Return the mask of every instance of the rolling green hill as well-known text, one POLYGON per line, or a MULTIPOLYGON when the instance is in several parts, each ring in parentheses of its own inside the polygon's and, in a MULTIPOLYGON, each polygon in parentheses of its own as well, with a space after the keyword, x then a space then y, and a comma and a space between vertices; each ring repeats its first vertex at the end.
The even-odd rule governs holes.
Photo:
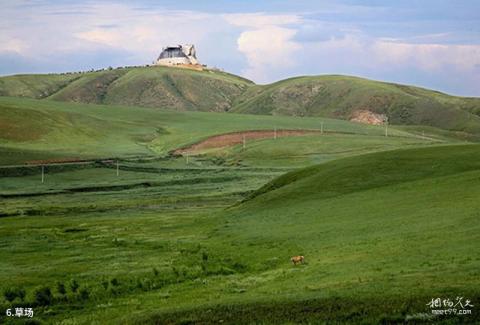
POLYGON ((432 143, 452 142, 454 134, 442 135, 436 130, 429 130, 425 139, 417 133, 390 128, 390 137, 384 137, 384 127, 354 123, 346 121, 322 118, 299 118, 284 116, 261 116, 242 114, 227 114, 211 112, 180 112, 169 110, 124 106, 84 104, 10 97, 0 97, 0 164, 12 164, 41 159, 83 159, 114 157, 167 155, 171 150, 196 142, 214 135, 236 131, 253 130, 298 129, 319 130, 322 124, 326 133, 323 141, 320 135, 304 137, 294 143, 280 138, 274 144, 263 141, 249 143, 246 150, 221 150, 212 154, 233 159, 260 160, 267 156, 254 152, 268 148, 272 157, 281 155, 289 163, 289 157, 305 154, 300 164, 334 158, 336 149, 341 156, 343 149, 350 148, 350 153, 391 149, 411 145, 428 145, 432 143), (320 147, 331 140, 342 144, 323 155, 320 147), (310 157, 319 156, 311 162, 310 157), (338 135, 344 135, 336 140, 338 135))
POLYGON ((354 77, 330 75, 332 76, 301 77, 284 80, 273 84, 264 86, 250 87, 246 93, 238 99, 232 111, 246 113, 303 116, 321 116, 344 119, 351 119, 356 111, 364 110, 379 114, 385 114, 391 124, 404 125, 426 125, 470 133, 480 133, 480 98, 460 98, 429 90, 416 87, 375 81, 354 77))
MULTIPOLYGON (((256 293, 279 295, 308 308, 310 314, 291 316, 290 321, 315 321, 340 318, 327 314, 339 312, 342 323, 382 323, 381 314, 386 315, 394 323, 403 323, 408 315, 413 318, 429 311, 422 302, 436 296, 452 296, 456 292, 467 292, 471 297, 478 296, 480 256, 478 252, 480 178, 480 145, 467 145, 390 151, 342 159, 282 175, 259 190, 243 203, 224 212, 225 224, 214 233, 232 245, 224 251, 231 249, 233 259, 249 265, 264 275, 256 277, 256 285, 251 285, 246 281, 238 281, 238 286, 246 289, 243 300, 254 299, 256 293), (304 255, 308 264, 293 270, 283 263, 292 255, 304 255), (369 320, 362 319, 371 307, 376 317, 369 320)), ((269 319, 272 323, 295 313, 282 312, 282 308, 289 308, 288 304, 279 306, 274 303, 259 305, 254 303, 230 308, 229 314, 244 320, 269 319)), ((192 314, 175 313, 175 316, 187 318, 192 314)), ((218 307, 219 318, 227 313, 218 307)), ((159 314, 158 320, 169 319, 159 314)))
POLYGON ((162 108, 176 110, 230 112, 267 115, 313 116, 350 120, 359 112, 366 111, 387 116, 390 124, 401 125, 425 125, 455 131, 464 136, 476 135, 480 134, 480 99, 457 97, 426 89, 404 85, 374 81, 356 77, 333 75, 291 78, 267 85, 256 85, 245 79, 234 75, 212 70, 198 71, 177 68, 157 67, 130 67, 84 73, 10 76, 0 78, 0 96, 12 96, 73 102, 162 108))
POLYGON ((46 98, 54 100, 84 103, 108 104, 163 108, 175 110, 225 111, 230 109, 234 100, 252 83, 248 80, 219 71, 197 71, 185 69, 177 69, 161 67, 141 67, 137 68, 122 68, 92 72, 55 75, 21 75, 4 77, 0 78, 0 96, 28 97, 37 99, 46 98))

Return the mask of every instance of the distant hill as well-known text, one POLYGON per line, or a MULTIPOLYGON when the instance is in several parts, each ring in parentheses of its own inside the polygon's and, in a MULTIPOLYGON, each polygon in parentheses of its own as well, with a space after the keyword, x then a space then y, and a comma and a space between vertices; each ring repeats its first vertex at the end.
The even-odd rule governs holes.
POLYGON ((264 86, 250 87, 244 95, 237 100, 232 111, 239 113, 308 116, 322 116, 343 119, 351 119, 357 111, 368 111, 378 114, 383 114, 388 117, 389 123, 400 125, 427 125, 450 130, 463 131, 470 133, 478 133, 480 129, 480 98, 466 98, 451 96, 438 92, 416 87, 375 81, 354 77, 329 75, 327 76, 303 77, 288 79, 264 86))
POLYGON ((0 78, 0 95, 85 103, 107 104, 162 108, 183 111, 209 111, 269 115, 314 116, 369 122, 373 119, 380 122, 387 117, 390 124, 403 125, 425 125, 468 134, 480 134, 480 98, 469 98, 452 96, 435 91, 411 86, 376 81, 355 77, 332 75, 291 78, 267 85, 256 85, 250 81, 234 75, 214 70, 197 71, 177 68, 159 67, 139 67, 135 68, 124 68, 83 73, 36 75, 19 75, 0 78))
POLYGON ((24 97, 83 103, 126 105, 134 106, 163 108, 184 111, 225 111, 230 109, 234 100, 244 92, 252 82, 240 77, 218 71, 199 71, 161 67, 140 67, 138 68, 124 68, 82 73, 37 75, 21 75, 9 76, 0 78, 0 96, 24 97))

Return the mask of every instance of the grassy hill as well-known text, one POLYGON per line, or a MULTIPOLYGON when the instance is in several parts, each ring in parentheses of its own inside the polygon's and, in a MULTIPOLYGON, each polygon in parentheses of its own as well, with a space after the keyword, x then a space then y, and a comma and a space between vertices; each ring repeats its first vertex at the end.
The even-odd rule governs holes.
POLYGON ((63 74, 9 76, 0 78, 0 96, 12 96, 73 102, 162 108, 180 111, 204 111, 227 112, 270 115, 311 116, 350 120, 360 111, 366 111, 387 116, 391 124, 400 125, 425 125, 454 131, 465 137, 480 134, 480 99, 457 97, 426 89, 404 85, 374 81, 356 77, 333 75, 291 78, 267 85, 255 85, 250 81, 234 75, 213 70, 197 71, 177 68, 157 67, 130 67, 95 72, 63 74))
POLYGON ((66 74, 32 75, 21 75, 4 77, 0 78, 0 96, 10 96, 36 98, 36 99, 45 98, 62 101, 85 103, 126 105, 135 106, 164 108, 176 110, 225 111, 231 108, 233 100, 241 94, 251 82, 243 78, 219 71, 198 71, 160 67, 140 67, 136 68, 122 68, 92 72, 66 74))
MULTIPOLYGON (((321 118, 299 118, 283 116, 259 116, 243 114, 226 114, 210 112, 180 112, 169 110, 122 106, 84 104, 10 97, 0 97, 0 164, 12 164, 41 159, 70 158, 93 158, 166 155, 172 150, 196 142, 213 135, 235 131, 252 130, 299 129, 319 130, 322 124, 326 133, 323 141, 320 135, 300 138, 295 144, 285 139, 279 139, 274 144, 264 141, 257 145, 257 150, 269 147, 272 156, 278 156, 283 150, 284 163, 291 161, 289 157, 306 154, 301 164, 312 163, 311 157, 323 152, 319 149, 327 139, 334 139, 339 134, 343 134, 343 144, 336 149, 340 151, 348 145, 351 149, 355 141, 358 146, 357 153, 367 149, 375 151, 401 147, 405 145, 426 145, 436 142, 450 142, 455 134, 442 135, 436 130, 429 130, 425 139, 417 133, 390 128, 390 137, 384 137, 384 127, 367 125, 338 120, 321 118), (354 139, 355 134, 363 137, 354 139)), ((212 154, 237 160, 248 159, 257 156, 256 162, 267 157, 253 153, 255 141, 247 145, 247 150, 220 150, 212 154)), ((329 158, 321 155, 312 162, 329 158)))
POLYGON ((330 75, 328 76, 301 77, 284 80, 265 86, 250 87, 246 93, 237 100, 232 111, 246 113, 303 116, 320 116, 344 119, 350 119, 356 111, 365 110, 378 114, 385 114, 391 124, 404 125, 425 125, 463 132, 479 134, 480 128, 480 98, 464 98, 451 96, 438 92, 416 87, 375 81, 354 77, 330 75))
MULTIPOLYGON (((290 308, 288 303, 252 304, 230 308, 229 313, 244 320, 268 319, 273 323, 294 314, 295 302, 308 307, 309 313, 292 316, 291 321, 329 320, 352 322, 382 323, 382 315, 394 323, 403 323, 408 315, 421 317, 421 313, 430 313, 422 302, 436 296, 452 296, 456 292, 464 292, 473 297, 478 297, 480 261, 478 235, 480 229, 478 196, 480 192, 480 147, 476 145, 390 151, 342 159, 282 175, 259 190, 246 201, 224 213, 226 221, 214 234, 231 243, 233 257, 257 271, 255 285, 238 279, 238 286, 247 290, 244 296, 255 300, 255 294, 268 293, 281 296, 292 303, 291 311, 286 313, 281 310, 290 308), (291 269, 285 262, 291 255, 304 255, 307 261, 305 266, 291 269), (377 315, 370 319, 365 319, 367 311, 377 315)), ((218 307, 219 318, 226 312, 218 307)))

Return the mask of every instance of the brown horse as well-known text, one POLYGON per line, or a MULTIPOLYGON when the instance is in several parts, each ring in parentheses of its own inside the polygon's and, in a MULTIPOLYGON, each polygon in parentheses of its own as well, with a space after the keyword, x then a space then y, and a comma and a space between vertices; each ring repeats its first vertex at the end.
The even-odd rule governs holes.
POLYGON ((298 263, 304 264, 304 256, 294 256, 291 258, 291 262, 295 265, 300 264, 298 263))

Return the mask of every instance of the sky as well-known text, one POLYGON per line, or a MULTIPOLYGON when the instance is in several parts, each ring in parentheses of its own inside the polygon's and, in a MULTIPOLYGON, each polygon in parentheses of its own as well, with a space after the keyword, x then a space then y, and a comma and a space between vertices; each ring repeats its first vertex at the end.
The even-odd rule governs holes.
POLYGON ((261 84, 301 75, 345 74, 392 82, 411 84, 463 96, 480 96, 480 0, 404 0, 400 1, 378 0, 355 1, 351 0, 254 0, 224 0, 104 1, 0 0, 0 75, 78 71, 111 67, 152 64, 165 45, 194 44, 201 63, 243 76, 261 84))

